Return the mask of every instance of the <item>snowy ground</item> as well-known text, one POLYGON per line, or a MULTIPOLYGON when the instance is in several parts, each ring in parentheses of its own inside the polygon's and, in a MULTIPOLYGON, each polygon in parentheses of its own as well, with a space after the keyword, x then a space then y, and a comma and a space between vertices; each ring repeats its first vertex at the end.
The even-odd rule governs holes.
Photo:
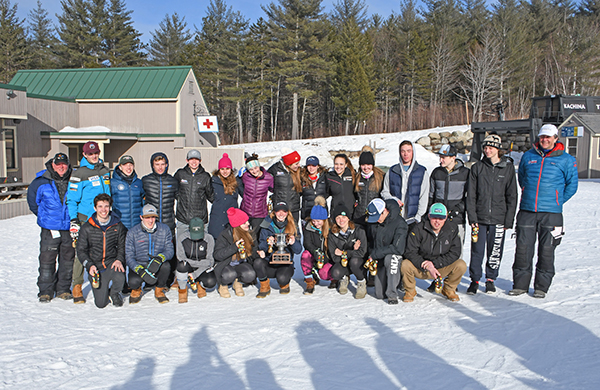
MULTIPOLYGON (((49 304, 38 304, 36 283, 39 230, 32 215, 0 221, 0 352, 0 388, 15 389, 274 389, 486 389, 594 389, 600 382, 600 308, 598 246, 600 227, 597 195, 600 191, 600 182, 584 181, 573 199, 565 205, 566 237, 557 249, 556 276, 547 298, 539 301, 530 296, 510 297, 505 294, 511 287, 511 266, 514 254, 514 238, 507 241, 496 294, 467 296, 468 275, 459 286, 460 303, 453 303, 423 290, 429 282, 419 281, 416 302, 389 306, 371 296, 356 301, 351 294, 343 296, 321 285, 312 296, 302 295, 303 285, 298 269, 289 296, 280 296, 275 288, 266 300, 255 299, 256 287, 246 287, 246 297, 220 298, 214 290, 201 300, 192 295, 189 304, 177 304, 175 291, 167 293, 172 302, 160 306, 149 293, 137 306, 111 307, 101 310, 94 307, 88 282, 83 285, 89 301, 83 306, 55 299, 49 304)), ((468 263, 469 246, 466 242, 465 259, 468 263)), ((397 154, 397 142, 389 148, 397 154)))

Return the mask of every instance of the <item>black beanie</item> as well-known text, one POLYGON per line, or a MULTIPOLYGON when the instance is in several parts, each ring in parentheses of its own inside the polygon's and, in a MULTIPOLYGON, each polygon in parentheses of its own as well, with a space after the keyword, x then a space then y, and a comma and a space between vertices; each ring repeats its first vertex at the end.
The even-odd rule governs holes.
POLYGON ((364 165, 366 164, 375 165, 375 162, 374 157, 372 153, 368 151, 364 151, 366 152, 361 153, 359 159, 359 165, 364 165))

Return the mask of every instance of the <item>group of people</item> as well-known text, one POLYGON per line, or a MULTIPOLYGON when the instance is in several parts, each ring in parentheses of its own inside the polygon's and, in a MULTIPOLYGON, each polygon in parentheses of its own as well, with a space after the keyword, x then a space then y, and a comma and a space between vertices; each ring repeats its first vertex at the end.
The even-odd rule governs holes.
POLYGON ((28 203, 41 228, 38 287, 40 302, 49 302, 55 297, 85 303, 82 288, 84 270, 88 273, 96 306, 123 305, 123 294, 129 294, 129 304, 136 304, 150 288, 159 304, 169 302, 164 291, 177 288, 179 304, 187 302, 190 289, 201 299, 214 287, 221 297, 241 296, 249 286, 257 284, 257 298, 266 298, 271 292, 271 279, 275 279, 281 294, 289 294, 295 264, 300 263, 305 283, 305 294, 312 294, 320 280, 330 281, 328 287, 346 295, 353 275, 356 280, 355 299, 367 296, 367 285, 374 284, 376 297, 397 305, 399 289, 404 291, 403 302, 412 302, 417 295, 416 279, 434 279, 428 289, 458 302, 457 286, 468 268, 462 257, 467 220, 471 229, 470 283, 466 294, 476 294, 483 275, 482 264, 485 256, 485 292, 494 293, 507 229, 512 228, 517 208, 517 184, 521 189, 521 202, 516 225, 517 245, 513 267, 513 288, 508 295, 520 295, 528 292, 532 278, 535 241, 539 242, 533 297, 545 298, 554 274, 554 251, 563 236, 562 205, 577 191, 577 171, 575 159, 566 153, 554 125, 542 126, 537 144, 522 156, 518 172, 518 185, 513 160, 503 154, 501 138, 493 133, 484 139, 482 159, 467 168, 451 144, 439 149, 440 165, 430 173, 416 161, 414 146, 409 140, 399 144, 400 161, 385 173, 375 165, 375 152, 369 147, 362 148, 357 171, 346 154, 336 154, 331 170, 322 165, 316 155, 307 158, 303 167, 298 152, 288 153, 266 170, 255 154, 247 156, 244 167, 236 171, 227 153, 218 162, 218 169, 211 175, 202 168, 200 151, 189 150, 186 165, 171 176, 168 172, 168 157, 161 152, 151 155, 152 173, 138 179, 132 157, 125 154, 111 175, 100 159, 98 143, 86 142, 79 168, 73 170, 65 153, 57 153, 28 188, 28 203))

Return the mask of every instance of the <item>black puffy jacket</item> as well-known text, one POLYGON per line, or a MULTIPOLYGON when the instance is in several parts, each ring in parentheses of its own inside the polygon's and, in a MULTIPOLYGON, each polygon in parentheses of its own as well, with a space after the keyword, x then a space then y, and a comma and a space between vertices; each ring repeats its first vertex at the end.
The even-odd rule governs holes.
POLYGON ((383 260, 385 256, 390 254, 397 255, 403 255, 405 250, 408 229, 408 225, 401 215, 401 211, 398 202, 394 199, 389 199, 385 201, 387 210, 389 213, 385 220, 381 223, 374 223, 374 236, 375 236, 373 248, 370 253, 372 258, 376 260, 383 260))
POLYGON ((179 188, 177 198, 177 208, 176 217, 178 221, 188 224, 193 217, 200 217, 206 225, 208 221, 207 201, 214 202, 214 193, 210 174, 200 165, 194 174, 188 164, 185 167, 178 170, 173 177, 178 181, 179 188))
POLYGON ((427 216, 423 220, 413 227, 408 236, 404 257, 412 262, 416 268, 421 269, 421 264, 427 260, 432 261, 436 269, 445 267, 455 262, 460 256, 462 243, 459 234, 458 225, 454 222, 447 219, 444 225, 436 237, 427 216))
MULTIPOLYGON (((220 284, 222 271, 226 266, 230 264, 233 256, 239 252, 233 238, 233 228, 228 224, 216 240, 213 256, 215 260, 215 275, 217 280, 220 284)), ((248 253, 245 260, 239 260, 242 262, 248 261, 251 265, 254 259, 258 257, 257 250, 258 243, 255 241, 252 253, 248 253)))
POLYGON ((321 231, 317 230, 311 223, 307 223, 303 229, 304 234, 303 235, 303 243, 304 249, 310 252, 314 259, 318 258, 316 251, 318 249, 322 250, 326 257, 326 263, 330 262, 329 255, 325 246, 324 237, 321 231))
POLYGON ((328 236, 328 249, 330 258, 332 259, 334 263, 339 263, 341 260, 341 256, 335 255, 335 249, 337 248, 343 251, 347 251, 348 259, 355 257, 364 259, 367 251, 367 240, 365 231, 359 226, 355 226, 354 229, 348 229, 349 234, 346 238, 342 234, 330 232, 328 236), (361 241, 360 247, 356 250, 354 250, 354 244, 357 239, 361 241))
POLYGON ((432 173, 430 179, 430 186, 428 210, 433 203, 442 203, 448 208, 448 218, 458 224, 464 224, 466 221, 466 202, 467 188, 469 176, 469 170, 460 159, 456 159, 456 164, 451 173, 446 168, 440 167, 435 168, 432 173))
POLYGON ((168 173, 168 158, 163 152, 158 152, 153 154, 150 160, 151 166, 154 159, 159 156, 164 157, 167 164, 167 168, 163 174, 158 175, 152 167, 153 172, 147 175, 142 178, 143 187, 145 194, 145 204, 151 204, 156 207, 159 215, 158 221, 167 225, 171 230, 175 229, 175 213, 174 206, 176 197, 178 190, 178 181, 168 173))
POLYGON ((104 226, 99 225, 95 212, 82 226, 80 230, 76 248, 78 259, 87 270, 93 265, 100 271, 111 267, 115 260, 119 260, 125 267, 125 246, 127 229, 121 222, 117 216, 112 214, 108 224, 104 226))
MULTIPOLYGON (((324 167, 319 166, 318 172, 319 176, 315 183, 310 180, 307 172, 302 172, 303 179, 302 182, 302 203, 301 218, 304 219, 309 218, 316 196, 323 196, 326 200, 327 196, 327 191, 325 175, 326 171, 324 167)), ((304 170, 307 168, 301 168, 304 170)))
POLYGON ((384 174, 379 168, 373 167, 374 170, 372 175, 368 178, 364 178, 362 174, 358 173, 358 192, 356 192, 356 197, 357 201, 353 216, 355 220, 362 219, 359 223, 364 223, 364 218, 366 217, 368 204, 375 198, 381 198, 381 191, 383 186, 384 174), (380 186, 374 191, 370 188, 376 176, 380 178, 380 186))
POLYGON ((300 194, 294 190, 294 186, 292 178, 290 174, 282 161, 278 161, 267 170, 274 178, 273 187, 272 204, 274 205, 280 202, 286 202, 291 213, 295 213, 300 211, 300 194))
POLYGON ((332 197, 331 202, 331 209, 334 210, 337 205, 342 204, 346 206, 351 215, 348 216, 351 220, 353 215, 356 198, 355 200, 354 184, 351 169, 346 167, 341 177, 337 174, 333 168, 329 170, 326 174, 327 191, 328 195, 332 197))
POLYGON ((478 223, 490 225, 496 225, 501 224, 507 229, 512 228, 518 200, 516 176, 513 161, 505 156, 501 158, 500 162, 494 165, 485 155, 482 160, 475 163, 471 168, 468 187, 467 206, 467 210, 470 223, 478 223))

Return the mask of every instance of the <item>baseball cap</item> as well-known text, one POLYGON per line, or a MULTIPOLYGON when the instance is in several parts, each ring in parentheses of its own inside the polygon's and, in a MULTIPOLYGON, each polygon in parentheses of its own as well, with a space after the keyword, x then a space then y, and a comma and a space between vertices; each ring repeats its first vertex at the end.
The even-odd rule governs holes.
POLYGON ((196 241, 196 240, 200 240, 204 238, 204 222, 201 218, 197 217, 195 217, 190 220, 189 227, 189 231, 190 239, 196 241))
POLYGON ((192 159, 196 159, 201 160, 201 155, 199 151, 194 149, 189 151, 188 151, 186 159, 188 160, 192 159))
POLYGON ((94 141, 87 141, 83 146, 83 153, 87 154, 91 154, 100 153, 100 151, 98 143, 94 141))
POLYGON ((448 144, 444 144, 437 153, 438 155, 449 156, 456 156, 457 154, 456 148, 453 146, 448 144))
POLYGON ((309 156, 306 160, 306 166, 312 165, 313 166, 318 166, 320 162, 319 163, 319 159, 315 156, 309 156))
POLYGON ((275 212, 280 211, 289 211, 289 208, 286 202, 282 201, 276 204, 273 209, 275 212))
POLYGON ((133 164, 135 165, 133 157, 129 155, 124 155, 120 158, 119 163, 119 165, 123 165, 129 163, 133 164))
POLYGON ((158 214, 156 209, 153 205, 149 204, 147 204, 143 207, 142 212, 142 217, 149 217, 151 216, 158 217, 158 214))
POLYGON ((377 198, 372 200, 369 204, 367 208, 368 216, 367 222, 369 223, 373 223, 378 222, 379 219, 382 212, 384 211, 385 207, 385 201, 379 198, 377 198))
POLYGON ((69 161, 67 155, 64 153, 60 153, 60 152, 56 154, 55 155, 53 159, 53 163, 57 165, 60 164, 69 164, 69 161))
POLYGON ((557 136, 558 134, 558 130, 556 126, 552 124, 544 124, 540 129, 538 136, 557 136))
POLYGON ((430 207, 429 214, 429 218, 446 219, 447 217, 447 209, 445 205, 441 203, 435 203, 430 207))

